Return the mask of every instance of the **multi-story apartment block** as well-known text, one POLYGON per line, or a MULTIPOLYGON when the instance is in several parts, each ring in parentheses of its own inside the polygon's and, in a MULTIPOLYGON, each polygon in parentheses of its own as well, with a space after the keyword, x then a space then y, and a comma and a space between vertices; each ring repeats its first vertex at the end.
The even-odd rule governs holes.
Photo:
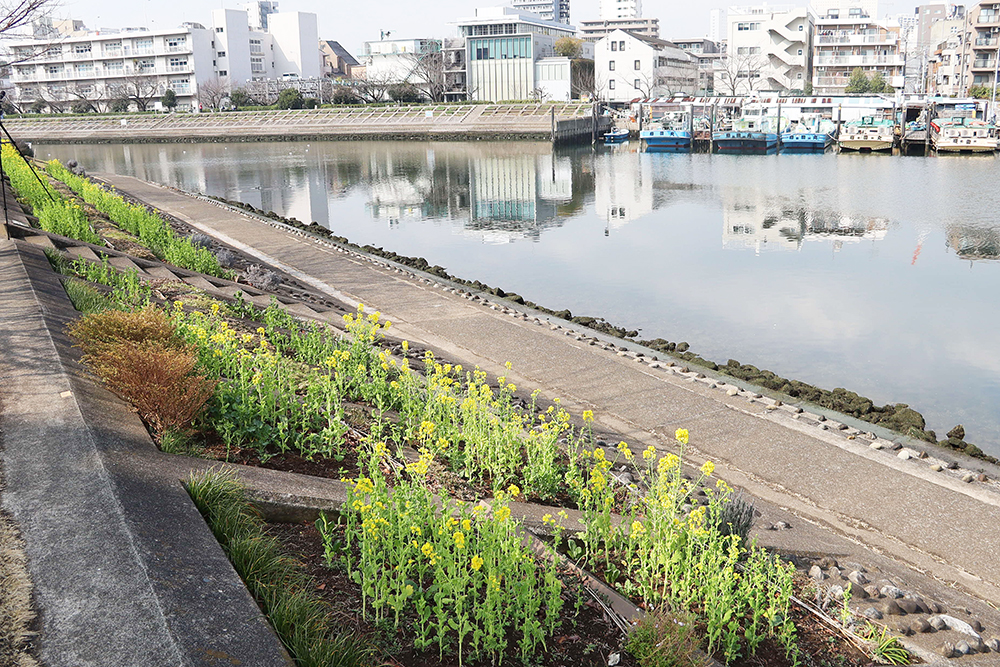
MULTIPOLYGON (((1000 1, 981 2, 968 11, 964 44, 965 83, 967 87, 976 86, 994 87, 997 80, 998 52, 998 44, 1000 44, 1000 1)), ((990 114, 996 113, 991 109, 990 114)))
POLYGON ((727 38, 726 31, 727 27, 726 18, 726 10, 721 8, 710 10, 709 15, 710 20, 709 27, 708 39, 716 43, 720 43, 727 38))
POLYGON ((815 19, 815 30, 813 64, 813 93, 819 95, 838 95, 843 94, 853 71, 860 68, 869 76, 879 73, 891 87, 900 91, 904 85, 904 70, 906 59, 900 39, 900 27, 894 22, 877 20, 870 16, 866 8, 845 1, 837 7, 828 8, 826 12, 815 19))
MULTIPOLYGON (((542 83, 549 86, 559 76, 569 82, 572 73, 566 59, 567 67, 563 68, 560 63, 541 61, 555 57, 554 45, 559 38, 576 36, 576 28, 563 23, 542 19, 537 14, 519 11, 510 7, 478 8, 475 16, 454 22, 465 41, 467 58, 466 67, 467 94, 470 99, 483 101, 523 100, 546 96, 550 99, 563 99, 562 90, 548 91, 542 83)), ((582 57, 593 58, 594 46, 585 42, 582 57)))
POLYGON ((442 40, 426 38, 415 39, 389 39, 365 42, 361 60, 365 70, 365 79, 386 85, 408 83, 421 87, 427 84, 427 78, 430 68, 422 66, 422 61, 426 58, 437 58, 442 50, 442 40))
POLYGON ((667 97, 680 93, 694 94, 698 88, 698 62, 695 56, 683 51, 671 42, 647 37, 641 37, 618 29, 595 44, 594 66, 597 91, 601 98, 612 103, 626 103, 637 98, 667 97))
POLYGON ((813 16, 807 7, 761 5, 749 7, 730 7, 728 11, 728 34, 726 58, 720 60, 715 79, 715 93, 731 95, 749 94, 755 91, 787 92, 804 89, 811 77, 813 16))
POLYGON ((248 23, 251 29, 262 32, 266 32, 269 26, 268 19, 270 15, 278 12, 278 2, 274 0, 258 0, 248 3, 242 6, 248 15, 248 23))
POLYGON ((927 89, 929 94, 944 97, 956 97, 965 95, 963 56, 963 32, 957 32, 950 35, 934 47, 928 65, 928 85, 927 89))
POLYGON ((631 19, 636 19, 642 17, 642 11, 641 0, 601 0, 600 5, 600 15, 602 20, 631 19))
POLYGON ((670 40, 674 45, 695 57, 698 63, 698 79, 697 96, 714 96, 715 74, 721 59, 725 57, 719 44, 709 39, 703 38, 695 39, 670 40))
POLYGON ((584 40, 590 42, 596 42, 618 29, 646 37, 659 38, 659 18, 623 18, 619 19, 605 19, 593 21, 581 21, 581 35, 584 40))
POLYGON ((116 100, 129 100, 133 108, 161 109, 160 97, 168 88, 176 94, 179 109, 198 109, 198 85, 214 79, 234 87, 251 80, 283 77, 306 78, 319 77, 321 67, 315 14, 270 14, 268 32, 251 31, 247 11, 218 9, 213 12, 211 29, 197 23, 185 23, 180 28, 165 30, 136 29, 89 31, 77 28, 72 34, 11 42, 11 56, 20 61, 13 69, 14 102, 26 108, 38 101, 53 109, 65 110, 77 103, 84 103, 104 111, 116 100))
POLYGON ((530 12, 538 15, 545 20, 559 22, 565 24, 569 24, 570 20, 570 0, 513 0, 512 5, 514 9, 525 12, 530 12))

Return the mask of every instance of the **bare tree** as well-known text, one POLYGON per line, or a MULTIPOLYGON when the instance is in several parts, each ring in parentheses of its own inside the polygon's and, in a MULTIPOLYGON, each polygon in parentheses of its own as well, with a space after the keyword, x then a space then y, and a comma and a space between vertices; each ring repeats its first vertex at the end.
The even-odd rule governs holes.
POLYGON ((411 66, 410 71, 403 81, 416 86, 433 102, 443 101, 446 87, 444 74, 445 68, 444 54, 440 51, 406 54, 406 59, 411 66))
POLYGON ((394 78, 390 73, 382 73, 370 74, 366 72, 365 76, 356 80, 356 85, 352 88, 356 94, 362 101, 370 103, 378 103, 387 100, 389 87, 395 83, 394 78))
POLYGON ((571 61, 571 98, 576 99, 587 96, 593 99, 597 99, 598 95, 597 79, 593 60, 579 59, 571 61))
POLYGON ((139 112, 147 111, 150 104, 160 91, 160 87, 154 77, 143 73, 142 69, 137 69, 125 75, 121 81, 112 86, 112 97, 126 100, 135 105, 139 112))
POLYGON ((222 102, 230 93, 230 87, 228 81, 218 77, 214 77, 198 84, 197 89, 197 99, 202 106, 209 109, 216 110, 220 107, 222 102))
POLYGON ((6 0, 0 4, 0 34, 5 34, 16 31, 20 28, 30 25, 34 21, 48 14, 53 4, 50 0, 6 0))
POLYGON ((742 54, 730 52, 723 58, 716 61, 717 65, 716 74, 724 90, 732 96, 751 93, 759 83, 761 70, 766 61, 759 53, 748 53, 742 54))

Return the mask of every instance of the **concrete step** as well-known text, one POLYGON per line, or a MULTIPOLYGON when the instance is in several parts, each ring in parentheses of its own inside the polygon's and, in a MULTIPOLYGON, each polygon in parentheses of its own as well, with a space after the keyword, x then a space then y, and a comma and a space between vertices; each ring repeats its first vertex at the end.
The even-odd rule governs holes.
POLYGON ((23 238, 25 242, 45 248, 56 248, 55 244, 51 240, 48 236, 42 235, 28 235, 23 238))
POLYGON ((182 281, 187 284, 200 289, 214 292, 218 289, 214 284, 199 276, 190 276, 181 278, 182 281))
POLYGON ((247 300, 260 307, 265 308, 269 306, 271 302, 272 296, 267 294, 263 294, 259 295, 246 295, 247 300))
POLYGON ((101 260, 100 259, 95 252, 88 247, 84 246, 70 246, 65 249, 66 253, 72 256, 86 259, 98 262, 101 260))
POLYGON ((164 266, 156 266, 146 269, 145 270, 146 274, 155 278, 160 278, 175 281, 180 281, 179 277, 164 266))
POLYGON ((133 270, 138 272, 142 272, 142 269, 127 257, 111 257, 108 263, 117 268, 127 270, 133 270))
POLYGON ((232 286, 228 285, 224 285, 219 287, 215 287, 214 290, 217 293, 230 297, 235 297, 237 293, 245 293, 237 287, 232 286))
POLYGON ((281 304, 281 307, 288 312, 296 315, 300 315, 314 317, 318 315, 318 311, 317 311, 303 303, 294 303, 292 304, 281 304))

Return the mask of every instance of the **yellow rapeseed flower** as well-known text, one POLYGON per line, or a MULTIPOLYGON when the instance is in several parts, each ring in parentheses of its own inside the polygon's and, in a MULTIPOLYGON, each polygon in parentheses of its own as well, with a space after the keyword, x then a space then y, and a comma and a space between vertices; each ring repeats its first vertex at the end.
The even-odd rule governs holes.
POLYGON ((454 543, 455 541, 456 548, 460 550, 465 548, 465 538, 464 533, 456 531, 453 535, 454 543))
POLYGON ((651 445, 644 450, 642 455, 644 460, 650 460, 656 457, 655 448, 651 445))
POLYGON ((468 519, 464 519, 461 523, 462 527, 465 532, 470 532, 471 530, 471 521, 468 519))
POLYGON ((511 516, 511 512, 509 507, 504 506, 497 510, 496 515, 497 520, 501 521, 505 521, 511 516))
POLYGON ((477 555, 473 556, 471 560, 471 568, 475 571, 479 571, 484 563, 484 559, 477 555))
POLYGON ((589 423, 593 422, 594 418, 594 414, 592 410, 585 410, 582 415, 583 421, 589 423))
POLYGON ((512 497, 516 497, 520 494, 520 490, 518 486, 512 484, 508 487, 508 491, 512 497))
POLYGON ((675 431, 675 438, 679 443, 684 444, 688 444, 689 438, 689 433, 687 429, 680 428, 675 431))
POLYGON ((715 468, 715 464, 709 460, 702 465, 700 469, 703 475, 707 476, 711 476, 715 468))

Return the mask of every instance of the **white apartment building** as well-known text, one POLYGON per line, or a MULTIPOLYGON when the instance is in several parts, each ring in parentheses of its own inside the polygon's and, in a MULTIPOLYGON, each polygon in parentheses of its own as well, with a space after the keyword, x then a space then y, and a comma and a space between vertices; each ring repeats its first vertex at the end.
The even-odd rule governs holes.
POLYGON ((621 18, 619 19, 605 19, 594 21, 581 21, 581 37, 587 42, 596 42, 608 35, 615 30, 620 29, 638 35, 655 38, 660 38, 659 18, 621 18))
POLYGON ((716 43, 720 43, 727 38, 726 30, 727 26, 726 19, 727 14, 725 9, 718 8, 710 10, 709 15, 709 28, 708 39, 716 43))
POLYGON ((860 68, 870 77, 879 73, 888 84, 897 90, 902 90, 905 82, 905 48, 900 38, 900 27, 895 21, 874 19, 867 8, 848 1, 837 3, 830 2, 826 12, 815 19, 815 30, 813 62, 813 92, 817 95, 843 95, 853 70, 860 68))
POLYGON ((641 18, 642 14, 641 0, 601 0, 600 5, 600 15, 602 20, 631 19, 641 18))
POLYGON ((512 5, 515 10, 533 13, 548 21, 553 21, 565 24, 569 24, 570 20, 570 0, 513 0, 512 5))
MULTIPOLYGON (((525 100, 545 96, 549 99, 562 99, 563 91, 562 85, 550 91, 540 85, 539 73, 536 62, 555 57, 554 44, 559 38, 576 36, 576 28, 559 22, 544 20, 536 14, 521 11, 508 7, 478 8, 475 16, 455 22, 466 44, 467 61, 466 66, 467 91, 470 100, 483 101, 525 100)), ((544 70, 544 81, 551 82, 558 68, 568 80, 571 76, 570 68, 559 69, 553 61, 553 68, 544 70)), ((584 42, 583 58, 593 57, 594 45, 584 42)))
POLYGON ((728 27, 727 58, 720 59, 715 79, 716 94, 743 95, 758 91, 778 92, 801 91, 809 81, 812 64, 812 45, 813 15, 807 7, 762 5, 747 7, 730 7, 728 11, 728 27))
POLYGON ((962 33, 960 31, 949 35, 934 48, 929 62, 928 93, 932 95, 947 97, 955 97, 964 96, 966 91, 964 73, 962 33))
POLYGON ((132 97, 132 108, 142 107, 138 100, 142 99, 147 109, 161 109, 160 97, 169 88, 177 95, 178 109, 198 109, 198 85, 216 79, 234 87, 255 79, 279 78, 284 75, 306 78, 319 76, 321 65, 315 14, 269 15, 270 32, 252 31, 246 11, 218 9, 212 12, 213 25, 209 28, 197 23, 186 23, 175 29, 150 31, 143 28, 93 31, 76 30, 71 34, 11 42, 10 47, 14 57, 29 59, 16 65, 13 70, 14 102, 26 109, 36 102, 46 103, 52 109, 67 110, 76 102, 87 102, 99 110, 107 110, 114 99, 132 97))
POLYGON ((706 38, 698 39, 679 39, 671 40, 674 45, 695 57, 698 63, 698 86, 695 94, 699 96, 714 96, 715 73, 719 66, 721 59, 726 58, 718 43, 706 38))
POLYGON ((696 57, 677 48, 673 43, 657 39, 637 36, 621 30, 617 30, 595 44, 595 76, 598 95, 608 102, 622 104, 640 98, 666 97, 681 93, 694 94, 698 88, 698 62, 696 57))
POLYGON ((248 13, 248 23, 250 28, 255 31, 266 32, 269 26, 268 18, 270 15, 278 12, 278 2, 273 0, 258 0, 243 5, 243 9, 248 13))

